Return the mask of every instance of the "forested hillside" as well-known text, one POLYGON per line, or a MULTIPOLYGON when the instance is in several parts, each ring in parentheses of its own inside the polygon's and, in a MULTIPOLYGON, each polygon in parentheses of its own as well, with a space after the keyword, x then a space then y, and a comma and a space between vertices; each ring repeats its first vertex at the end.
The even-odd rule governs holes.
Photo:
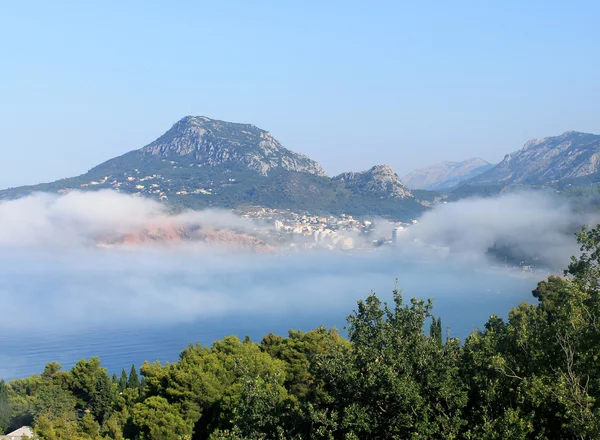
POLYGON ((507 321, 492 315, 480 330, 474 330, 464 342, 448 337, 440 318, 434 315, 432 302, 414 299, 405 301, 400 291, 394 291, 394 304, 385 305, 372 293, 348 318, 348 339, 342 338, 335 329, 318 328, 307 333, 291 330, 286 338, 269 333, 260 343, 231 336, 206 347, 189 345, 175 364, 144 364, 139 371, 134 367, 111 377, 96 358, 82 360, 67 372, 55 363, 48 364, 42 374, 0 384, 0 431, 31 424, 40 439, 324 439, 592 439, 600 437, 600 250, 600 225, 592 230, 583 229, 577 236, 584 254, 569 265, 563 277, 552 276, 540 282, 533 292, 535 304, 520 304, 511 311, 507 321))

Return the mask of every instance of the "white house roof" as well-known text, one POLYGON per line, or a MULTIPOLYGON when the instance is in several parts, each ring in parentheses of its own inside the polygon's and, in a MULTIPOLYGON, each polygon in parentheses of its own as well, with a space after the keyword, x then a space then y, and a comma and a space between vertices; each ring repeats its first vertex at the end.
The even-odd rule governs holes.
POLYGON ((33 433, 30 427, 26 426, 24 426, 14 431, 3 436, 0 436, 0 439, 5 440, 20 440, 25 436, 31 438, 33 438, 33 433))

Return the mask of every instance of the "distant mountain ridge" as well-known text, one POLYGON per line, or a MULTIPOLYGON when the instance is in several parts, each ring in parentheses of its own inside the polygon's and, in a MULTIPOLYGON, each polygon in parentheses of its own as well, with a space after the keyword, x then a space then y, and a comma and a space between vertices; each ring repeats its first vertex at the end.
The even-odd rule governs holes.
POLYGON ((401 219, 415 218, 424 210, 429 202, 420 202, 402 182, 389 166, 376 166, 362 173, 346 173, 330 179, 319 163, 305 156, 286 149, 268 132, 253 125, 214 120, 203 116, 187 116, 177 122, 159 138, 143 147, 102 163, 79 176, 45 184, 0 190, 0 199, 15 198, 37 191, 64 193, 74 190, 86 191, 109 188, 120 192, 153 198, 177 207, 197 209, 208 207, 234 208, 246 204, 261 205, 266 207, 361 215, 381 215, 401 219))
POLYGON ((20 197, 36 191, 62 193, 103 189, 112 189, 123 193, 152 198, 168 204, 177 209, 185 208, 198 209, 209 207, 236 208, 244 204, 321 213, 346 213, 352 215, 379 215, 401 220, 413 219, 442 198, 450 201, 470 196, 494 195, 509 188, 527 188, 550 187, 560 189, 572 187, 597 186, 600 182, 600 135, 570 131, 558 136, 530 140, 522 149, 507 155, 496 167, 479 158, 458 162, 443 162, 414 172, 406 176, 408 187, 388 165, 379 165, 362 172, 348 172, 329 178, 319 163, 306 156, 286 149, 269 132, 252 125, 215 120, 202 116, 187 116, 177 122, 159 138, 145 146, 104 162, 79 176, 42 184, 0 190, 0 200, 20 197), (431 190, 451 190, 446 196, 431 190))
POLYGON ((416 170, 403 177, 402 180, 408 188, 413 189, 433 190, 436 191, 449 189, 458 185, 462 182, 478 175, 494 167, 494 165, 480 158, 476 157, 471 159, 459 162, 443 161, 430 166, 416 170))
POLYGON ((465 182, 470 185, 485 185, 489 184, 512 185, 553 185, 587 179, 591 182, 600 182, 600 135, 569 131, 557 136, 530 140, 524 144, 523 148, 504 157, 503 161, 493 168, 465 182))

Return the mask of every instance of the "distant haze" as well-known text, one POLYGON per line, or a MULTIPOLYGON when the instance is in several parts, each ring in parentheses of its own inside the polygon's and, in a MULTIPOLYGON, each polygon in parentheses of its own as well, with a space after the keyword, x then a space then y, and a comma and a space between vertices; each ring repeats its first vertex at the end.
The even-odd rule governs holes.
MULTIPOLYGON (((411 226, 399 238, 398 247, 373 253, 309 252, 290 253, 281 248, 277 253, 255 254, 235 246, 186 243, 171 246, 151 245, 97 248, 97 238, 116 232, 126 233, 148 223, 193 221, 206 226, 242 229, 251 225, 224 211, 192 212, 171 216, 156 202, 106 191, 60 195, 37 194, 17 200, 0 202, 0 302, 6 310, 27 310, 28 320, 8 313, 0 322, 0 327, 24 329, 31 325, 36 327, 69 328, 98 324, 126 318, 128 322, 179 322, 219 314, 255 312, 266 307, 274 314, 278 309, 331 307, 342 297, 348 306, 387 279, 390 286, 399 275, 401 285, 418 293, 423 272, 428 273, 427 291, 432 295, 455 291, 446 275, 436 278, 437 274, 457 274, 489 269, 484 252, 497 241, 517 243, 527 252, 541 254, 560 269, 578 249, 572 234, 583 222, 592 223, 596 218, 578 216, 552 196, 539 193, 511 194, 489 199, 473 199, 440 206, 422 216, 418 225, 411 226), (426 264, 407 271, 413 264, 426 264)), ((499 269, 501 276, 514 276, 513 272, 499 269)), ((533 274, 531 284, 543 275, 533 274)), ((474 284, 474 291, 485 287, 474 284)))
POLYGON ((180 2, 177 7, 161 2, 33 2, 5 2, 0 15, 0 37, 3 41, 0 119, 0 188, 49 181, 82 173, 98 163, 151 142, 185 114, 199 114, 222 120, 252 123, 273 133, 284 146, 319 161, 329 175, 366 169, 374 164, 389 164, 401 175, 442 160, 458 161, 478 156, 494 163, 532 138, 556 135, 568 130, 600 133, 597 104, 600 100, 600 58, 596 56, 600 32, 597 22, 600 4, 591 0, 576 2, 412 2, 382 1, 375 6, 362 2, 215 2, 180 2))
POLYGON ((442 190, 453 188, 462 182, 478 175, 492 168, 494 165, 480 158, 473 158, 473 159, 457 162, 443 161, 422 169, 416 170, 402 178, 403 182, 411 189, 442 190))

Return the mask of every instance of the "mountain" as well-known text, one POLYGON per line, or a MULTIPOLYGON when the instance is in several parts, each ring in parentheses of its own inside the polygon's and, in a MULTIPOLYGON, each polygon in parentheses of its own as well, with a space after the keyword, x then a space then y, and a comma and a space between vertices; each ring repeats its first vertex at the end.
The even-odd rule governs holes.
POLYGON ((557 136, 530 140, 519 150, 505 156, 502 162, 495 167, 470 180, 466 183, 474 185, 500 184, 505 186, 512 185, 558 185, 568 183, 596 182, 600 181, 600 135, 570 131, 557 136))
POLYGON ((362 173, 345 173, 334 178, 327 177, 322 167, 312 159, 284 148, 270 133, 253 125, 214 120, 203 116, 187 116, 176 123, 164 134, 148 145, 107 161, 79 176, 48 183, 9 189, 0 191, 0 199, 15 198, 37 191, 64 193, 74 190, 86 191, 110 188, 125 193, 154 198, 177 208, 201 209, 207 207, 233 208, 249 204, 277 208, 357 215, 377 214, 402 220, 414 218, 427 208, 429 195, 415 196, 388 166, 378 166, 362 173))
POLYGON ((494 167, 494 165, 480 158, 475 158, 458 162, 443 161, 425 168, 418 169, 403 177, 402 180, 410 189, 441 190, 446 190, 456 186, 462 182, 472 178, 494 167))
POLYGON ((563 190, 596 186, 600 183, 600 135, 569 131, 557 136, 535 139, 526 142, 520 150, 506 155, 498 165, 483 173, 462 183, 448 196, 448 201, 473 196, 490 196, 505 191, 516 190, 524 188, 552 188, 556 190, 563 190))
MULTIPOLYGON (((597 184, 600 180, 600 135, 568 131, 558 136, 530 140, 519 150, 506 155, 502 161, 493 168, 475 177, 464 182, 462 186, 475 189, 487 188, 528 187, 551 187, 560 189, 571 186, 587 186, 597 184)), ((462 187, 461 192, 468 189, 462 187)))
POLYGON ((141 154, 180 161, 185 161, 187 165, 217 166, 221 165, 246 167, 265 176, 277 169, 300 172, 304 172, 324 176, 325 172, 318 163, 303 155, 295 153, 284 148, 270 133, 251 124, 242 124, 213 120, 202 116, 198 117, 188 116, 177 122, 170 130, 153 142, 140 150, 141 154))
POLYGON ((354 193, 372 197, 383 198, 394 198, 399 199, 412 198, 413 195, 403 182, 389 165, 377 165, 366 171, 360 172, 351 172, 343 173, 333 178, 333 180, 340 183, 346 188, 354 193))

